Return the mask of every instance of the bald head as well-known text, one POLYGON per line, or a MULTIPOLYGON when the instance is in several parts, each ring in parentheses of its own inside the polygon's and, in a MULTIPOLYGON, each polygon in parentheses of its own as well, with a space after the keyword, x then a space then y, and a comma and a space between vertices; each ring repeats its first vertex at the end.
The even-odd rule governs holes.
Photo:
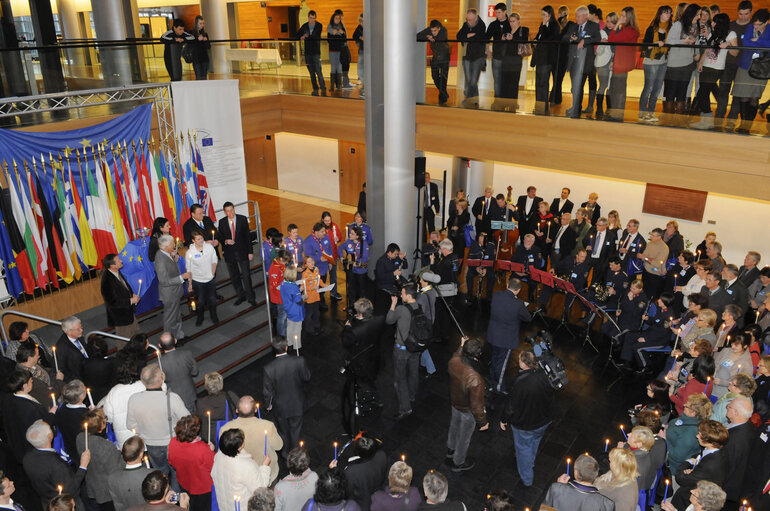
POLYGON ((241 397, 238 404, 238 415, 245 418, 254 416, 255 411, 255 405, 256 403, 253 397, 249 395, 244 395, 246 396, 241 397))
POLYGON ((751 398, 744 396, 738 396, 731 401, 727 406, 727 416, 731 423, 736 424, 742 424, 748 421, 751 417, 753 413, 753 402, 751 398))

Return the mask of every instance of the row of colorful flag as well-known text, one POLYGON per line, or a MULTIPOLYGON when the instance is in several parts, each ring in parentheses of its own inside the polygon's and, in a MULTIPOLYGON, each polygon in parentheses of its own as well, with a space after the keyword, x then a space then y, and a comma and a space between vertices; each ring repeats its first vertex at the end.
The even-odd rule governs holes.
POLYGON ((138 238, 145 228, 149 234, 156 217, 165 217, 170 223, 172 236, 181 237, 181 226, 190 216, 189 209, 192 204, 201 204, 208 215, 215 221, 214 208, 197 143, 189 136, 187 147, 177 145, 180 154, 177 160, 170 153, 164 154, 151 140, 107 144, 84 145, 82 149, 73 150, 67 147, 55 155, 30 155, 29 160, 2 162, 7 188, 0 187, 0 219, 5 227, 0 234, 0 257, 3 261, 8 292, 16 298, 22 293, 33 294, 35 288, 60 287, 60 279, 68 284, 79 279, 90 268, 101 268, 103 258, 110 253, 117 253, 130 242, 138 238))

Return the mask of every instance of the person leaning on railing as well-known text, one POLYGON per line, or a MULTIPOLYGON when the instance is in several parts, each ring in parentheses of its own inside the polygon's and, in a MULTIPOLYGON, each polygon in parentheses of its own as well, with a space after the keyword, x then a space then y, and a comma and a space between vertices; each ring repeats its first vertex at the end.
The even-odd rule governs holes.
MULTIPOLYGON (((679 124, 684 118, 676 120, 670 115, 675 113, 681 116, 685 114, 685 102, 687 98, 687 88, 691 76, 696 64, 694 60, 694 49, 686 47, 673 47, 669 49, 664 91, 665 99, 663 106, 664 113, 669 115, 663 120, 669 123, 679 124)), ((696 4, 690 4, 684 11, 681 17, 673 23, 666 39, 666 44, 673 45, 691 45, 695 43, 697 36, 697 24, 695 18, 699 15, 700 7, 696 4)))
POLYGON ((549 110, 549 95, 550 75, 556 63, 559 46, 550 42, 559 40, 560 29, 555 17, 554 10, 549 4, 542 8, 541 13, 542 22, 534 39, 536 43, 541 41, 545 44, 534 44, 533 54, 530 60, 530 66, 535 68, 535 96, 536 100, 534 114, 547 114, 549 110))
POLYGON ((646 31, 642 42, 649 45, 640 49, 644 58, 643 62, 644 76, 644 84, 639 103, 639 120, 645 122, 657 122, 659 118, 655 117, 655 108, 660 91, 663 85, 667 64, 668 47, 664 46, 672 22, 671 18, 673 14, 671 7, 666 4, 658 8, 655 16, 646 31))

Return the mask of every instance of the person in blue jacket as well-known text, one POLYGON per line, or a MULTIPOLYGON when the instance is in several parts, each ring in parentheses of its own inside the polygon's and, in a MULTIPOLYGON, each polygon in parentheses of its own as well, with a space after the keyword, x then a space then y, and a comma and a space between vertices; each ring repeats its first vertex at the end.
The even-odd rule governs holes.
POLYGON ((296 224, 291 223, 287 227, 288 236, 282 241, 287 251, 288 250, 295 265, 299 267, 303 266, 304 262, 304 239, 298 234, 299 230, 296 224))
MULTIPOLYGON (((322 280, 326 283, 330 264, 324 254, 330 258, 334 255, 330 239, 326 233, 325 225, 321 222, 314 223, 312 234, 305 239, 304 246, 304 254, 313 257, 320 274, 322 280)), ((329 310, 325 302, 325 292, 320 294, 320 311, 329 310)))
POLYGON ((338 247, 338 255, 345 269, 348 286, 347 292, 348 298, 348 305, 351 306, 360 298, 366 297, 367 268, 368 267, 369 251, 368 245, 363 240, 363 233, 361 227, 354 226, 348 230, 348 239, 338 247))
POLYGON ((348 225, 347 228, 348 232, 354 227, 360 227, 362 231, 363 235, 362 240, 370 247, 373 243, 373 239, 370 227, 365 223, 365 212, 360 211, 356 211, 354 215, 354 222, 348 225))
POLYGON ((492 347, 492 356, 490 374, 490 380, 495 391, 503 392, 505 387, 504 376, 512 350, 517 348, 519 344, 519 332, 521 322, 530 322, 532 318, 524 303, 518 296, 522 286, 521 280, 513 276, 509 278, 506 290, 496 292, 493 297, 490 308, 490 319, 487 334, 487 341, 492 347))
POLYGON ((283 236, 276 228, 271 227, 267 229, 262 245, 262 259, 265 273, 268 273, 270 266, 275 255, 274 254, 280 246, 283 236))
POLYGON ((284 280, 280 287, 282 302, 287 318, 287 325, 286 332, 288 343, 297 350, 301 347, 301 340, 302 326, 305 315, 302 292, 296 282, 297 278, 297 266, 289 265, 284 271, 284 280))

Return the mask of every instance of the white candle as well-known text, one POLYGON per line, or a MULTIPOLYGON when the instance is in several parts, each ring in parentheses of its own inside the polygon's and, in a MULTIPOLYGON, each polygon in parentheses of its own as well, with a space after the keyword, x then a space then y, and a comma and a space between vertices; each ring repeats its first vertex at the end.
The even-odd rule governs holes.
POLYGON ((59 371, 58 361, 56 353, 56 346, 53 346, 52 349, 56 372, 58 373, 59 371))
POLYGON ((83 425, 84 427, 84 431, 85 447, 84 451, 88 451, 88 423, 86 422, 85 421, 83 425))
POLYGON ((93 408, 95 406, 93 401, 91 393, 90 388, 87 388, 87 394, 89 401, 90 407, 92 407, 93 408))
POLYGON ((139 286, 138 288, 137 295, 139 295, 141 294, 142 280, 143 279, 138 279, 139 286))
POLYGON ((211 414, 210 410, 206 412, 207 416, 208 428, 207 442, 210 443, 211 441, 211 414))
POLYGON ((149 460, 147 455, 144 456, 144 461, 146 468, 150 468, 149 460))
POLYGON ((53 393, 51 393, 51 395, 52 403, 53 407, 57 407, 57 403, 55 398, 55 394, 53 393))
POLYGON ((63 485, 57 485, 58 493, 60 496, 62 493, 63 487, 61 486, 63 485))

